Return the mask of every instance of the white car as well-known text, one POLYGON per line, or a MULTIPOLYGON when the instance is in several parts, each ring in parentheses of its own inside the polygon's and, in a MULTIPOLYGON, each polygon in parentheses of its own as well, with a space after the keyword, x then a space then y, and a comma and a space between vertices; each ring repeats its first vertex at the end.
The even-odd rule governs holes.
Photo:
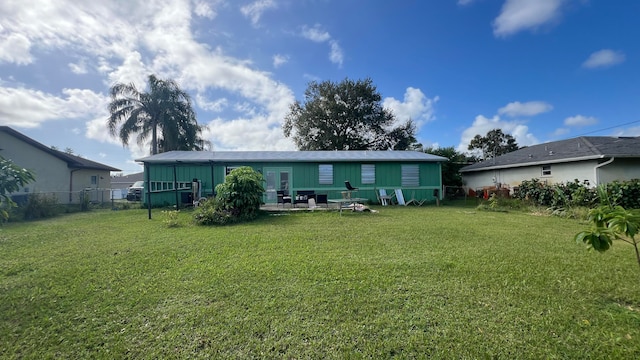
POLYGON ((127 193, 127 200, 130 201, 141 201, 142 199, 142 194, 144 187, 144 181, 137 181, 129 187, 127 193))

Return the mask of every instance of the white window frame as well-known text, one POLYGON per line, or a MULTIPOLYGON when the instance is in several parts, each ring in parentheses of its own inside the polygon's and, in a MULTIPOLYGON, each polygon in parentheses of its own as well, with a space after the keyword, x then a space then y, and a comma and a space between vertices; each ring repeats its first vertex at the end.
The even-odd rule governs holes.
MULTIPOLYGON (((174 181, 150 181, 150 188, 152 193, 174 191, 174 181)), ((177 190, 191 190, 191 181, 187 182, 181 181, 177 183, 177 190)))
POLYGON ((552 176, 552 174, 551 165, 543 165, 541 169, 541 176, 543 177, 547 177, 552 176))

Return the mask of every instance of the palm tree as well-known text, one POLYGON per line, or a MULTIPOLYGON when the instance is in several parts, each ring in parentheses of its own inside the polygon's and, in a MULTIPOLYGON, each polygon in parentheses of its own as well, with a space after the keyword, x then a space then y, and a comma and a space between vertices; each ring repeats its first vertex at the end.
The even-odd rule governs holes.
POLYGON ((151 137, 151 154, 157 154, 160 147, 161 151, 182 150, 202 150, 209 142, 201 138, 203 127, 198 124, 196 118, 189 95, 178 87, 175 81, 158 79, 155 75, 150 75, 148 80, 149 92, 140 92, 134 84, 115 83, 110 90, 111 101, 109 105, 110 116, 107 123, 111 135, 119 137, 124 146, 128 145, 131 136, 137 133, 137 144, 142 145, 151 137))

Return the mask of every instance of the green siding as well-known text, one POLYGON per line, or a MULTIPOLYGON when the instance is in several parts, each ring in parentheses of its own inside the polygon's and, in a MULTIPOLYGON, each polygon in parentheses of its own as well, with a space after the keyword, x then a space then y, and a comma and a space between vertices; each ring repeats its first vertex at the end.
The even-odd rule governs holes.
MULTIPOLYGON (((194 178, 200 179, 202 183, 202 192, 205 196, 213 193, 213 189, 224 180, 226 166, 250 166, 261 173, 265 167, 287 167, 292 169, 290 183, 290 191, 309 190, 327 194, 330 199, 341 197, 341 192, 346 190, 344 181, 349 180, 352 186, 360 188, 356 196, 366 198, 375 203, 377 199, 375 189, 385 188, 388 192, 401 187, 401 164, 418 164, 420 171, 420 182, 418 187, 412 188, 403 188, 405 199, 409 200, 413 194, 416 199, 426 199, 435 201, 433 194, 433 189, 441 189, 441 163, 433 162, 367 162, 375 165, 376 179, 375 184, 361 184, 361 163, 334 162, 298 163, 270 162, 222 163, 216 162, 213 166, 214 184, 211 183, 211 163, 196 164, 192 163, 180 164, 175 164, 177 182, 190 182, 194 178), (319 164, 332 164, 334 177, 332 185, 319 185, 319 164)), ((149 164, 150 181, 165 181, 174 182, 174 164, 149 164)), ((175 205, 175 190, 152 193, 152 202, 153 206, 162 205, 175 205)), ((187 189, 178 192, 189 192, 187 189)))

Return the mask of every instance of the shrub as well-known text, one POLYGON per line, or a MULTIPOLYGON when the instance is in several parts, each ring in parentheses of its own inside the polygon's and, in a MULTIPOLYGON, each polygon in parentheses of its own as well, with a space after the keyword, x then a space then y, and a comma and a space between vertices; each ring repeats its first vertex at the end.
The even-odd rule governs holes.
POLYGON ((216 187, 217 197, 213 200, 206 201, 198 207, 194 213, 194 219, 196 223, 203 225, 223 225, 240 222, 253 220, 258 216, 264 190, 262 183, 264 181, 262 175, 254 170, 250 167, 245 166, 232 170, 226 178, 224 183, 220 184, 216 187))
POLYGON ((200 206, 195 210, 194 215, 194 220, 196 224, 203 225, 227 225, 236 222, 237 218, 233 217, 231 213, 227 211, 217 208, 215 204, 215 200, 209 200, 205 202, 202 202, 200 206))
POLYGON ((591 207, 595 205, 597 201, 597 195, 595 191, 589 188, 577 179, 572 182, 562 183, 550 185, 541 182, 535 178, 530 180, 526 180, 522 182, 514 196, 519 199, 531 201, 535 205, 549 208, 553 211, 563 211, 570 207, 583 206, 591 207))
POLYGON ((32 220, 52 217, 57 215, 62 212, 62 207, 58 204, 56 195, 30 194, 26 204, 19 209, 23 212, 23 218, 26 220, 32 220))
POLYGON ((179 220, 178 218, 179 214, 179 210, 165 210, 167 211, 162 211, 163 217, 163 222, 166 226, 170 228, 179 226, 179 220))
POLYGON ((618 205, 628 209, 640 209, 640 179, 633 179, 631 180, 622 182, 620 181, 614 181, 608 184, 606 188, 607 193, 610 200, 614 205, 618 205))

